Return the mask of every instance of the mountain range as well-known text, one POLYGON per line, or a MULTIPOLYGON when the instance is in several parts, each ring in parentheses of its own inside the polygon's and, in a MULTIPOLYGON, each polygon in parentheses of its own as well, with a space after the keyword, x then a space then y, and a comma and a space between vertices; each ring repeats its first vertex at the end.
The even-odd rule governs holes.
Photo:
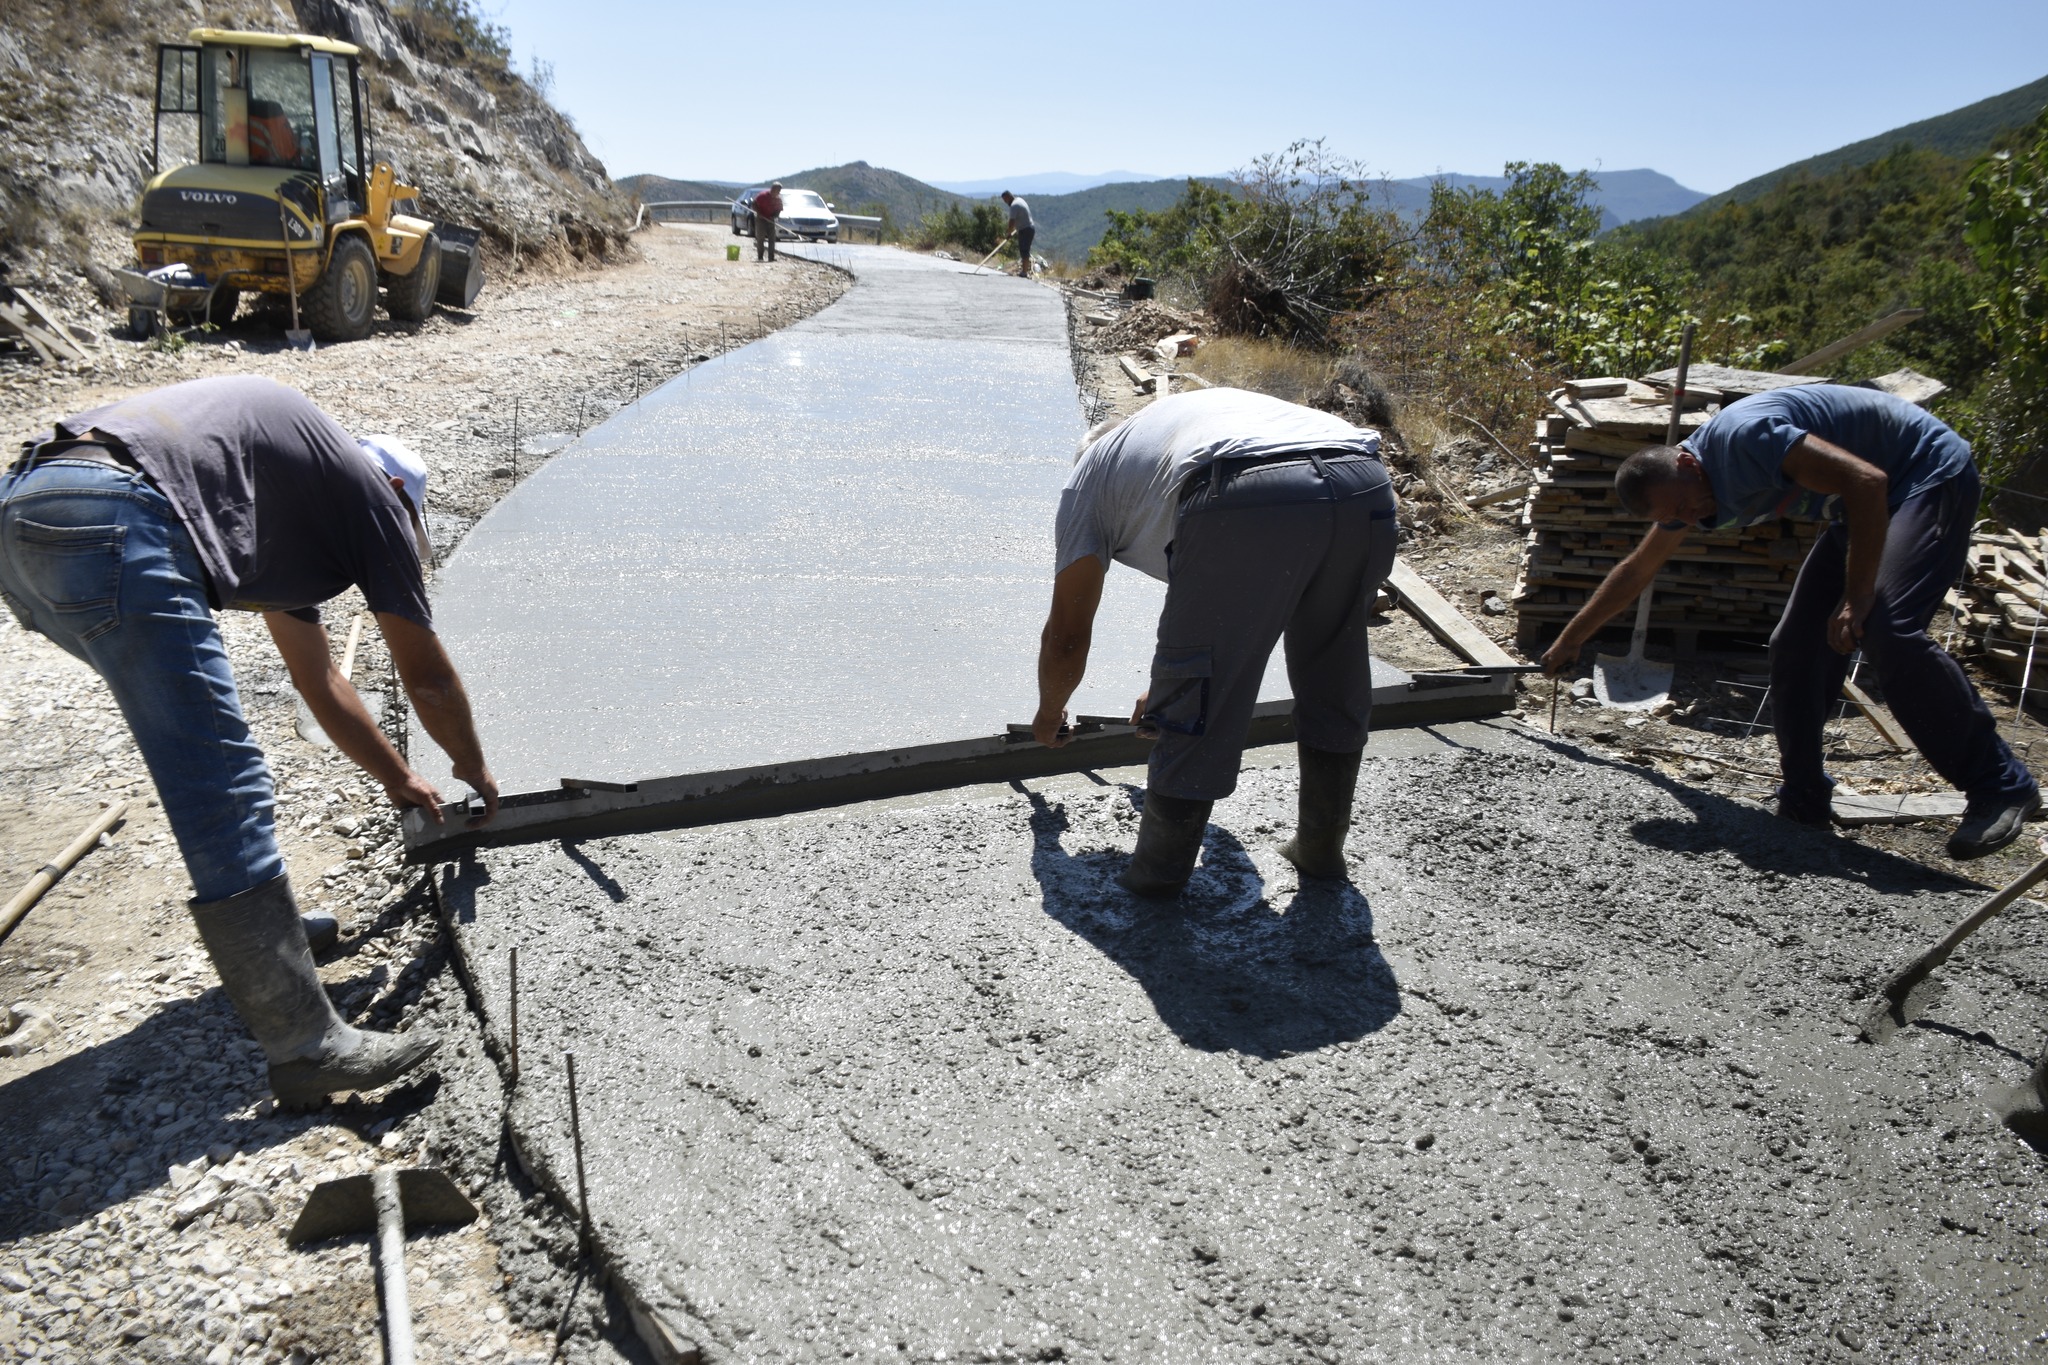
MULTIPOLYGON (((855 162, 777 176, 785 185, 815 190, 849 214, 886 211, 900 228, 947 204, 979 202, 1005 187, 1028 197, 1038 229, 1039 251, 1077 261, 1099 241, 1107 225, 1106 211, 1160 211, 1178 201, 1188 182, 1186 178, 1103 178, 1066 172, 1044 172, 998 180, 925 182, 900 172, 855 162)), ((2048 76, 2043 79, 1937 117, 1913 123, 1792 164, 1712 196, 1687 188, 1661 172, 1646 168, 1593 172, 1597 187, 1592 197, 1608 227, 1710 208, 1723 202, 1751 200, 1790 177, 1822 174, 1876 161, 1899 145, 1925 147, 1951 155, 1973 155, 1988 148, 2001 131, 2027 123, 2048 100, 2048 76)), ((1440 180, 1457 188, 1499 191, 1510 182, 1503 176, 1444 174, 1377 181, 1375 191, 1387 208, 1417 217, 1427 209, 1432 184, 1440 180)), ((617 181, 619 187, 649 202, 664 199, 722 199, 745 187, 726 182, 681 180, 655 175, 635 175, 617 181)), ((1227 177, 1198 177, 1223 188, 1233 184, 1227 177)))
POLYGON ((2048 76, 2039 80, 1936 117, 1912 123, 1791 164, 1742 183, 1702 201, 1707 210, 1726 202, 1750 202, 1787 179, 1799 176, 1814 177, 1876 162, 1901 145, 1928 149, 1952 156, 1973 156, 1989 149, 2000 132, 2028 124, 2048 102, 2048 76))

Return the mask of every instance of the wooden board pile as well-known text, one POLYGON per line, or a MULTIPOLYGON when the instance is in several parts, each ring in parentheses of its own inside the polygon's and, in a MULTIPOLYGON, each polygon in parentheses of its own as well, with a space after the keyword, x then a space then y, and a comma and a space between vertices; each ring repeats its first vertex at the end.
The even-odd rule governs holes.
MULTIPOLYGON (((1621 509, 1613 493, 1614 474, 1628 454, 1664 440, 1670 417, 1671 373, 1639 381, 1615 378, 1575 381, 1550 395, 1555 414, 1539 419, 1532 449, 1537 465, 1535 492, 1522 514, 1526 545, 1514 597, 1518 613, 1518 641, 1526 648, 1545 642, 1576 612, 1617 562, 1640 543, 1648 526, 1621 509)), ((1680 644, 1691 646, 1698 632, 1735 633, 1760 641, 1780 616, 1799 565, 1823 528, 1819 523, 1782 521, 1740 531, 1693 534, 1654 583, 1651 627, 1681 632, 1680 644)), ((1725 402, 1773 387, 1826 382, 1815 377, 1765 374, 1694 365, 1680 423, 1681 436, 1695 430, 1725 402)), ((1633 623, 1631 612, 1618 619, 1620 627, 1633 623)))
MULTIPOLYGON (((2032 697, 2048 680, 2048 638, 2048 529, 2033 537, 2020 532, 1991 528, 1979 531, 1972 539, 1969 578, 1964 588, 1950 592, 1958 633, 1973 645, 1988 669, 2016 685, 2028 676, 2028 651, 2036 650, 2027 687, 2032 697)), ((1943 633, 1936 621, 1937 638, 1943 633)), ((1956 650, 1964 651, 1959 639, 1956 650)))

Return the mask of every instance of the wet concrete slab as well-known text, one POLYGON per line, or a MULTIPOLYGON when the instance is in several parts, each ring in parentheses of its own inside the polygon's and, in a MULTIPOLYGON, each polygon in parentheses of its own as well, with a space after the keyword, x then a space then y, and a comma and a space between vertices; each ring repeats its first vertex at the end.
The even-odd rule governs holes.
POLYGON ((516 1143, 546 1182, 574 1188, 561 1054, 575 1051, 597 1243, 625 1287, 717 1361, 1215 1361, 2016 1359, 2048 1326, 2039 1235, 2048 1224, 2045 1166, 1982 1113, 1979 1089, 2024 1075, 2040 1020, 2023 982, 2048 981, 2048 949, 2012 924, 1955 967, 1950 1002, 1888 1049, 1856 1044, 1846 1014, 1902 947, 1931 939, 1974 895, 1927 870, 1502 722, 1375 734, 1360 784, 1349 885, 1301 883, 1273 850, 1291 829, 1295 771, 1264 750, 1214 816, 1190 895, 1173 908, 1132 900, 1111 881, 1135 835, 1140 769, 1064 777, 711 829, 485 852, 443 872, 458 944, 494 1035, 505 1037, 508 948, 520 947, 522 1076, 510 1109, 516 1143))
MULTIPOLYGON (((564 776, 628 780, 987 735, 1029 718, 1035 703, 1035 648, 1049 597, 1057 494, 1084 429, 1058 293, 1040 284, 886 248, 805 248, 855 273, 858 282, 835 304, 793 327, 692 369, 587 433, 504 500, 472 530, 434 582, 436 623, 468 681, 493 771, 506 789, 547 786, 564 776)), ((1142 690, 1162 588, 1125 569, 1111 574, 1080 712, 1119 712, 1142 690)), ((431 778, 446 779, 445 760, 424 740, 414 747, 431 778)), ((1277 663, 1266 695, 1288 695, 1277 663)))

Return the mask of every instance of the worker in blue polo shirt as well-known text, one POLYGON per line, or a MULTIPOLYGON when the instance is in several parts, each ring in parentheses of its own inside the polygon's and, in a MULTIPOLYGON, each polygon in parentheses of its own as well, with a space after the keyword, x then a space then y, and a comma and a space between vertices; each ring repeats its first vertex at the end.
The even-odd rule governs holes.
POLYGON ((1613 569, 1544 655, 1544 670, 1554 676, 1574 667, 1587 640, 1643 591, 1692 530, 1748 526, 1783 517, 1831 520, 1805 562, 1770 643, 1772 704, 1782 772, 1776 807, 1780 816, 1816 826, 1829 824, 1832 782, 1823 769, 1823 726, 1859 646, 1870 661, 1900 724, 1938 773, 1967 796, 1966 812, 1947 844, 1951 858, 1982 857, 2012 842, 2040 807, 2037 784, 1997 733, 1991 713, 1955 661, 1926 632, 1933 614, 1962 573, 1981 492, 1969 444, 1933 415, 1882 391, 1832 384, 1777 389, 1732 403, 1676 447, 1653 446, 1631 455, 1616 474, 1616 494, 1625 511, 1655 522, 1642 543, 1613 569))

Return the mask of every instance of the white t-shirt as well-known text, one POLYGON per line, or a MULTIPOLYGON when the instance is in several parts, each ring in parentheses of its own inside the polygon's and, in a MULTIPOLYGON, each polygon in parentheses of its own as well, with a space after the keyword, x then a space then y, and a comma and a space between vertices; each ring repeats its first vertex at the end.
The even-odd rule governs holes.
POLYGON ((1020 197, 1013 197, 1007 207, 1008 218, 1012 228, 1018 231, 1036 230, 1027 201, 1020 197))
POLYGON ((1062 493, 1056 522, 1057 572, 1091 553, 1108 565, 1112 559, 1163 581, 1168 577, 1167 547, 1174 534, 1177 492, 1186 479, 1214 462, 1314 450, 1378 456, 1382 441, 1376 430, 1356 428, 1339 417, 1249 391, 1217 388, 1172 395, 1155 402, 1089 446, 1079 457, 1062 493))

